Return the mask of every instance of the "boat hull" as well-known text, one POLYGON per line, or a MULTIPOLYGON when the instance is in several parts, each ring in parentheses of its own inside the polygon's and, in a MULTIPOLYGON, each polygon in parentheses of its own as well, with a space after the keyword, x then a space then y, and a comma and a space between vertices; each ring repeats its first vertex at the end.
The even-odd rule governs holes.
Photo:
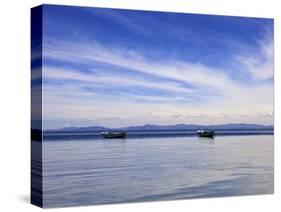
POLYGON ((112 139, 117 138, 123 138, 127 136, 127 133, 125 132, 103 132, 102 134, 104 138, 112 139))
POLYGON ((198 131, 197 134, 199 137, 206 137, 213 138, 215 134, 215 132, 213 131, 198 131))

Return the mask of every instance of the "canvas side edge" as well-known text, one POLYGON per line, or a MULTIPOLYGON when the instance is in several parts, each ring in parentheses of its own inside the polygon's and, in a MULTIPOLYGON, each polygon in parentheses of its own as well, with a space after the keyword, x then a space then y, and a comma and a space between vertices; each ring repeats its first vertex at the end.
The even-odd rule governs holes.
POLYGON ((42 155, 42 104, 42 20, 43 10, 42 6, 38 6, 31 9, 31 199, 31 204, 41 207, 43 207, 43 178, 42 155))

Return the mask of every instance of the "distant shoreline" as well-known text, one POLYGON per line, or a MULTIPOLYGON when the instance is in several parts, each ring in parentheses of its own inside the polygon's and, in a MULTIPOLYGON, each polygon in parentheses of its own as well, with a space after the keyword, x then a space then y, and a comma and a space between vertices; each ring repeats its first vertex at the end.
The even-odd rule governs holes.
POLYGON ((201 129, 220 130, 273 130, 275 126, 271 125, 250 124, 244 123, 227 123, 229 124, 209 125, 204 125, 186 124, 164 125, 155 125, 149 124, 138 126, 132 126, 116 128, 112 128, 101 126, 76 127, 71 127, 52 129, 47 129, 43 131, 46 132, 55 132, 60 131, 69 132, 67 131, 74 132, 72 131, 95 132, 112 130, 133 131, 147 131, 168 130, 197 130, 201 129))

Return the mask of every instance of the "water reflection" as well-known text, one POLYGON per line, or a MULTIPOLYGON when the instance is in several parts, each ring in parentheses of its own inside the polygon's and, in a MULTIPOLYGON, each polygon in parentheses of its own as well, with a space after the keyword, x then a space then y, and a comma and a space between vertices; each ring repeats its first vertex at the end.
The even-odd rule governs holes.
POLYGON ((215 144, 215 137, 198 137, 199 142, 205 144, 215 144))
POLYGON ((273 136, 265 136, 235 136, 217 137, 213 139, 193 137, 174 138, 170 137, 162 138, 120 139, 109 140, 105 139, 61 141, 44 142, 43 152, 44 184, 44 201, 45 207, 97 204, 137 201, 149 201, 188 198, 260 194, 273 193, 273 136))

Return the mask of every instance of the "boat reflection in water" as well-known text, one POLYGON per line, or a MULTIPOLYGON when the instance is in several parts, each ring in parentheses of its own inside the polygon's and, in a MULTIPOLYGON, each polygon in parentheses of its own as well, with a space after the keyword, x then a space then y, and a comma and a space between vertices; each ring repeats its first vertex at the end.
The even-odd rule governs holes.
POLYGON ((127 133, 122 131, 120 132, 106 131, 101 133, 104 138, 123 138, 127 136, 127 133))

